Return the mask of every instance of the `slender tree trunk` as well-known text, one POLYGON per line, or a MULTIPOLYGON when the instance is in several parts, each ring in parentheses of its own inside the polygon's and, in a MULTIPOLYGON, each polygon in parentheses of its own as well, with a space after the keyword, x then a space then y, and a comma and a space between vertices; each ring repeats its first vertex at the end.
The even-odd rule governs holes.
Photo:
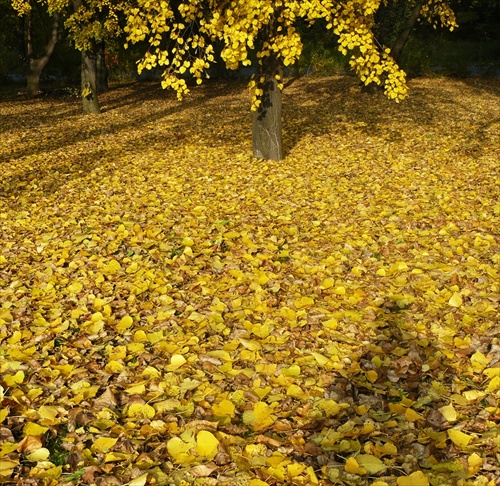
POLYGON ((391 49, 391 55, 398 64, 404 48, 409 38, 411 33, 415 26, 417 22, 423 5, 423 1, 418 1, 415 5, 409 18, 404 29, 400 33, 398 37, 394 43, 391 49))
POLYGON ((28 66, 27 79, 27 91, 30 98, 38 95, 40 91, 40 80, 41 74, 53 53, 57 43, 59 22, 59 15, 56 13, 53 14, 53 18, 51 34, 43 53, 41 57, 35 58, 34 52, 33 39, 32 14, 30 13, 27 19, 27 50, 26 48, 28 66))
POLYGON ((105 60, 105 40, 100 40, 96 42, 97 54, 97 65, 96 63, 97 71, 97 92, 102 93, 107 92, 109 88, 108 83, 108 75, 107 68, 105 60))
POLYGON ((254 157, 261 159, 280 161, 283 157, 282 136, 282 94, 275 75, 280 75, 282 80, 282 67, 277 59, 270 57, 265 57, 262 62, 260 77, 265 79, 259 86, 263 91, 261 104, 258 109, 254 112, 253 119, 252 139, 253 153, 254 157))
POLYGON ((83 114, 99 114, 100 111, 97 94, 97 59, 95 47, 93 45, 91 50, 82 50, 81 78, 82 86, 83 114))
MULTIPOLYGON (((81 92, 84 114, 99 114, 100 112, 97 93, 97 52, 95 40, 89 40, 88 47, 81 50, 82 54, 81 71, 81 92)), ((83 0, 71 0, 75 12, 78 12, 83 6, 83 0)))

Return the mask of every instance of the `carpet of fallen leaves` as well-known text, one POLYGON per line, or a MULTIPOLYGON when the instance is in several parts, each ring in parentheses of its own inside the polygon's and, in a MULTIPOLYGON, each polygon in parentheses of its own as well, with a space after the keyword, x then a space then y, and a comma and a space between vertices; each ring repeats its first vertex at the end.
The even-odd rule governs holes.
POLYGON ((500 399, 500 173, 500 80, 417 79, 410 82, 411 98, 400 105, 360 91, 355 78, 299 79, 284 94, 286 158, 281 164, 251 159, 250 115, 245 87, 238 82, 203 85, 181 104, 154 84, 121 85, 102 96, 103 115, 84 117, 76 99, 52 95, 32 100, 9 98, 0 103, 0 483, 24 485, 279 485, 494 485, 498 476, 500 399))

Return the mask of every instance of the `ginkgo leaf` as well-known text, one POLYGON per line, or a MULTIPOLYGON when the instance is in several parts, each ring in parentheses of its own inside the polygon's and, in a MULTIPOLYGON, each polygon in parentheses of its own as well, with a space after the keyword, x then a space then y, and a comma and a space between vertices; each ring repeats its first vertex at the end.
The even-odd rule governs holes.
POLYGON ((156 411, 151 405, 147 404, 133 403, 128 409, 127 415, 130 417, 138 420, 143 419, 152 419, 155 417, 156 411))
POLYGON ((103 437, 98 437, 93 443, 91 447, 91 450, 98 453, 108 452, 108 450, 112 448, 116 443, 118 439, 117 438, 103 437))
POLYGON ((474 439, 474 437, 468 434, 464 433, 459 430, 454 429, 450 429, 447 431, 449 437, 458 447, 463 448, 467 447, 470 442, 474 439))
POLYGON ((40 462, 45 461, 49 458, 50 454, 49 450, 45 448, 40 448, 30 453, 26 456, 27 460, 35 462, 40 462))
MULTIPOLYGON (((222 81, 193 90, 193 101, 183 107, 167 94, 159 99, 152 86, 116 86, 102 97, 108 109, 99 118, 75 115, 70 99, 48 95, 28 100, 1 99, 0 151, 9 163, 3 163, 0 190, 0 414, 2 432, 0 481, 94 484, 106 476, 127 484, 214 482, 226 476, 253 483, 314 485, 352 483, 419 485, 442 481, 489 482, 498 442, 496 394, 500 389, 500 376, 495 359, 497 313, 500 195, 494 174, 497 169, 495 120, 500 114, 493 100, 494 82, 477 78, 474 86, 451 79, 414 78, 412 102, 395 108, 376 97, 351 95, 359 89, 352 77, 298 79, 283 94, 284 105, 294 98, 286 132, 291 142, 281 163, 246 157, 243 93, 238 83, 222 81), (407 458, 415 456, 415 441, 403 440, 410 433, 422 445, 418 464, 407 458), (345 467, 322 463, 325 455, 347 460, 345 467), (74 454, 60 467, 61 451, 74 454), (481 135, 471 137, 470 119, 481 135)), ((259 27, 285 23, 263 59, 303 48, 292 32, 306 2, 286 2, 268 13, 235 1, 230 10, 248 13, 259 27)), ((364 1, 335 3, 353 25, 375 3, 364 1)), ((195 2, 165 2, 177 25, 195 2)), ((196 17, 196 30, 187 22, 176 49, 189 44, 206 18, 196 17)), ((242 47, 254 43, 257 54, 264 41, 249 31, 238 42, 242 47)), ((428 3, 429 15, 446 1, 428 3)), ((169 49, 161 62, 173 61, 169 49)), ((339 30, 339 46, 347 40, 339 30)))
POLYGON ((116 328, 118 332, 122 332, 128 329, 133 326, 133 321, 132 317, 128 316, 125 316, 120 320, 116 326, 116 328))
POLYGON ((455 292, 450 298, 448 302, 449 305, 453 307, 460 307, 462 304, 462 298, 460 294, 456 292, 455 292))
POLYGON ((196 439, 196 446, 195 450, 198 455, 211 460, 214 458, 218 451, 219 440, 209 431, 202 430, 197 434, 196 439))
POLYGON ((187 361, 183 355, 177 354, 173 354, 170 360, 170 364, 165 368, 170 371, 174 371, 178 369, 187 362, 187 361))
POLYGON ((44 427, 32 422, 28 422, 24 427, 23 431, 26 436, 38 436, 42 435, 49 430, 48 427, 44 427))
POLYGON ((415 486, 417 485, 422 486, 429 486, 430 484, 429 480, 425 474, 421 471, 416 471, 407 476, 401 476, 397 478, 397 486, 415 486))
POLYGON ((449 405, 441 407, 438 409, 445 418, 449 423, 452 423, 456 421, 458 416, 456 411, 454 408, 452 403, 449 404, 449 405))
POLYGON ((362 467, 361 466, 358 462, 356 458, 351 456, 346 460, 345 467, 345 471, 351 474, 364 475, 368 473, 366 469, 362 467))
POLYGON ((262 430, 270 426, 275 422, 276 418, 272 414, 272 410, 270 406, 264 402, 256 402, 251 410, 246 410, 243 415, 243 422, 250 427, 255 430, 262 430))
POLYGON ((23 382, 25 377, 25 373, 21 370, 17 371, 15 375, 5 374, 3 378, 8 387, 16 387, 23 382))
POLYGON ((384 471, 388 468, 383 462, 383 461, 376 457, 370 454, 360 454, 356 456, 357 463, 364 469, 365 469, 368 474, 376 474, 380 472, 384 471))
POLYGON ((221 416, 233 416, 235 411, 235 406, 230 400, 224 399, 220 402, 220 403, 212 405, 212 410, 214 414, 214 415, 221 416))
POLYGON ((167 443, 167 448, 168 452, 175 462, 182 464, 187 464, 194 461, 194 457, 188 452, 197 445, 193 442, 185 442, 179 437, 172 437, 167 443))

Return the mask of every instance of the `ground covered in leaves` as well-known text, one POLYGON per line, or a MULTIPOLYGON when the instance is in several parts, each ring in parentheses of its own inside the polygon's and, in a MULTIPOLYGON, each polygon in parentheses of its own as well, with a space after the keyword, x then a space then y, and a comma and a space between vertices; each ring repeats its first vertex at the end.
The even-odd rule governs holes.
POLYGON ((153 84, 118 86, 102 97, 103 115, 83 117, 75 98, 51 95, 29 101, 12 97, 1 102, 0 151, 0 483, 35 485, 275 485, 494 485, 499 473, 500 297, 500 81, 492 80, 417 79, 410 83, 411 98, 397 106, 379 95, 361 94, 355 78, 299 79, 284 95, 286 159, 280 163, 253 160, 250 155, 250 115, 244 85, 237 83, 202 85, 182 104, 153 84))

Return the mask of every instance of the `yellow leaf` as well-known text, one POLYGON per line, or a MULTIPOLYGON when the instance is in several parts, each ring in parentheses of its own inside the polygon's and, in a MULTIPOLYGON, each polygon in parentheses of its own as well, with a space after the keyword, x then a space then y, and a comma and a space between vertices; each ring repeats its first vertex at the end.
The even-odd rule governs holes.
POLYGON ((293 384, 292 384, 288 387, 287 391, 287 395, 293 398, 301 399, 304 398, 309 395, 304 392, 300 386, 293 384))
POLYGON ((167 365, 166 368, 169 371, 174 371, 176 370, 186 363, 188 361, 182 355, 178 354, 173 354, 171 357, 170 365, 167 365))
POLYGON ((425 474, 421 471, 416 471, 408 476, 402 476, 397 478, 397 486, 429 486, 429 481, 425 474))
POLYGON ((479 399, 482 399, 486 394, 485 392, 477 390, 467 390, 462 393, 463 397, 468 401, 475 401, 479 399))
POLYGON ((213 412, 215 416, 233 416, 235 411, 235 406, 230 400, 224 399, 220 402, 220 403, 212 405, 212 412, 213 412))
POLYGON ((0 462, 0 478, 10 476, 12 470, 18 466, 19 462, 18 460, 12 460, 3 458, 0 462))
POLYGON ((125 271, 126 271, 127 274, 131 274, 137 272, 138 268, 138 263, 134 261, 127 267, 125 271))
POLYGON ((40 448, 35 451, 32 452, 25 457, 30 461, 37 462, 39 462, 46 461, 49 457, 50 456, 50 452, 48 449, 44 448, 40 448))
POLYGON ((324 411, 327 416, 332 416, 337 414, 341 409, 340 405, 334 400, 332 399, 322 399, 318 404, 318 408, 319 408, 324 411))
POLYGON ((311 353, 312 355, 315 359, 317 363, 321 366, 323 366, 330 361, 329 358, 326 357, 320 353, 313 351, 311 353))
POLYGON ((156 413, 155 409, 151 405, 145 404, 135 403, 130 406, 127 413, 128 416, 135 419, 153 419, 156 413))
POLYGON ((105 369, 108 373, 120 373, 125 368, 124 364, 114 360, 112 360, 106 364, 105 369))
POLYGON ((328 329, 335 330, 336 330, 338 326, 338 320, 333 318, 322 322, 322 325, 328 329))
POLYGON ((309 479, 309 483, 308 484, 312 486, 314 485, 318 485, 319 483, 319 481, 312 466, 308 466, 306 471, 309 479))
POLYGON ((113 259, 104 267, 103 272, 107 275, 113 275, 118 272, 121 268, 120 264, 117 260, 113 259))
POLYGON ((449 298, 448 304, 453 307, 460 307, 462 304, 462 299, 460 293, 456 292, 455 292, 450 299, 449 298))
POLYGON ((374 370, 370 370, 366 372, 366 376, 369 382, 374 383, 377 381, 378 377, 378 373, 374 370))
POLYGON ((450 429, 448 431, 447 430, 449 438, 453 441, 452 442, 462 449, 466 447, 474 437, 455 429, 450 429))
POLYGON ((175 461, 182 454, 187 454, 190 450, 196 444, 184 442, 180 437, 172 437, 167 443, 167 451, 175 461))
POLYGON ((284 368, 282 369, 282 373, 286 376, 295 377, 300 375, 301 371, 301 370, 300 366, 296 365, 292 365, 288 368, 284 368))
POLYGON ((39 425, 32 422, 28 422, 24 427, 24 434, 28 436, 33 435, 37 436, 42 435, 46 432, 48 431, 48 427, 44 427, 39 425))
POLYGON ((202 430, 197 434, 196 439, 196 452, 198 455, 211 460, 214 458, 218 451, 219 440, 209 431, 202 430))
POLYGON ((468 462, 468 473, 471 475, 477 474, 481 469, 483 464, 483 459, 476 453, 474 453, 469 456, 467 460, 468 462))
POLYGON ((368 474, 376 474, 380 472, 385 471, 387 467, 382 460, 370 454, 359 454, 356 458, 357 463, 364 469, 365 469, 368 474))
POLYGON ((497 368, 488 368, 483 370, 483 374, 485 374, 489 379, 500 377, 500 367, 495 367, 497 368))
POLYGON ((344 286, 337 286, 333 291, 334 294, 340 295, 344 295, 346 294, 346 290, 344 286))
POLYGON ((367 473, 366 469, 360 466, 355 457, 349 457, 346 461, 345 466, 345 470, 347 473, 361 475, 366 475, 367 473))
POLYGON ((105 463, 114 462, 124 461, 130 458, 131 454, 119 452, 108 452, 110 453, 106 453, 104 457, 104 461, 105 463))
POLYGON ((489 390, 493 392, 499 389, 500 389, 500 376, 495 376, 489 383, 487 387, 488 387, 489 390))
POLYGON ((127 483, 127 486, 142 486, 146 485, 148 477, 148 473, 145 473, 135 478, 127 483))
POLYGON ((8 454, 9 454, 14 451, 18 448, 18 444, 14 442, 5 442, 0 448, 0 458, 2 458, 8 454))
POLYGON ((455 422, 457 419, 457 414, 454 408, 452 403, 449 404, 449 405, 441 407, 438 409, 448 422, 451 423, 455 422))
POLYGON ((482 372, 492 359, 486 357, 482 352, 476 351, 470 358, 473 370, 477 372, 482 372))
POLYGON ((332 278, 325 278, 327 279, 323 280, 320 286, 321 289, 326 289, 331 288, 334 284, 335 280, 332 278))
POLYGON ((299 309, 309 307, 313 305, 314 305, 314 301, 315 300, 310 297, 304 296, 299 299, 294 300, 294 306, 299 309))
POLYGON ((109 451, 116 443, 118 439, 117 438, 101 437, 95 440, 91 447, 91 450, 96 453, 105 453, 109 451))
POLYGON ((250 427, 255 430, 261 430, 267 428, 275 422, 275 417, 271 415, 272 410, 267 403, 263 402, 256 402, 253 409, 246 410, 243 415, 243 422, 250 427))
POLYGON ((3 378, 8 387, 17 387, 17 385, 22 383, 23 382, 25 377, 25 373, 21 370, 19 370, 15 375, 5 374, 3 378))
POLYGON ((288 465, 287 466, 288 477, 293 478, 300 475, 306 468, 306 465, 304 464, 297 463, 293 463, 288 465))
POLYGON ((423 416, 412 409, 411 408, 407 408, 405 412, 405 418, 410 422, 415 422, 418 420, 423 420, 423 416))
POLYGON ((251 351, 255 351, 263 349, 260 343, 254 340, 248 340, 243 338, 239 338, 240 343, 247 349, 251 351))
POLYGON ((122 332, 130 328, 133 324, 133 318, 128 315, 125 315, 119 322, 116 326, 116 328, 118 332, 122 332))

